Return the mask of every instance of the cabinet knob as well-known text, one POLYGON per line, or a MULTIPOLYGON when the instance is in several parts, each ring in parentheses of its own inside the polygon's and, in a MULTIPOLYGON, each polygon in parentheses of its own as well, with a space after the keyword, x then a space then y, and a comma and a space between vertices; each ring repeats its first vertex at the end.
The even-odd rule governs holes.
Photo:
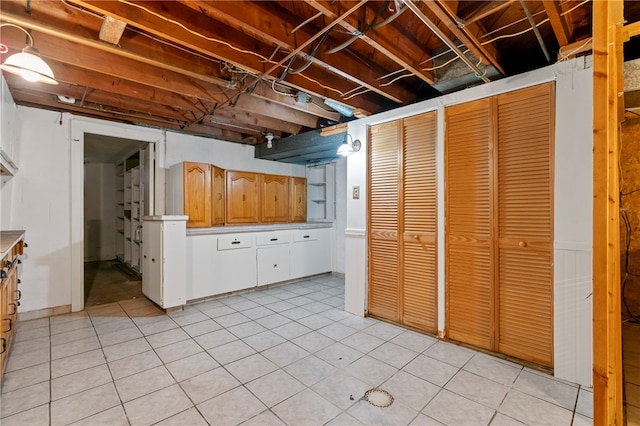
POLYGON ((217 199, 220 200, 222 199, 222 195, 221 193, 217 193, 217 199))
POLYGON ((152 258, 151 261, 154 262, 155 262, 155 258, 152 258))
POLYGON ((419 240, 419 235, 417 234, 415 234, 414 233, 413 238, 417 240, 418 238, 419 240))
POLYGON ((142 257, 146 259, 148 257, 146 255, 142 255, 144 256, 142 257))
POLYGON ((278 267, 277 266, 277 264, 274 264, 274 268, 278 267))
POLYGON ((6 271, 2 270, 0 270, 0 278, 6 278, 7 276, 7 275, 6 271))
POLYGON ((527 247, 527 243, 525 241, 521 241, 518 243, 519 247, 523 247, 521 248, 527 247))

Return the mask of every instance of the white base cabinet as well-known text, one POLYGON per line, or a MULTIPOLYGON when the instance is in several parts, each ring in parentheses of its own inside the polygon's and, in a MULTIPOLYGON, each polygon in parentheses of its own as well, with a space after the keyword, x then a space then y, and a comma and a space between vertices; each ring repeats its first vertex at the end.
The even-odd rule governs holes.
POLYGON ((248 232, 225 234, 191 235, 187 236, 187 286, 186 294, 187 300, 194 300, 235 291, 249 289, 257 286, 266 285, 323 273, 331 272, 331 228, 316 228, 312 229, 296 229, 260 232, 248 232))
POLYGON ((186 276, 186 224, 187 216, 144 216, 142 230, 144 243, 142 249, 142 293, 162 308, 170 308, 184 305, 186 301, 186 289, 184 284, 186 276))
POLYGON ((293 231, 293 242, 291 246, 291 276, 294 278, 319 274, 331 269, 331 234, 324 229, 308 229, 306 230, 297 230, 293 231))

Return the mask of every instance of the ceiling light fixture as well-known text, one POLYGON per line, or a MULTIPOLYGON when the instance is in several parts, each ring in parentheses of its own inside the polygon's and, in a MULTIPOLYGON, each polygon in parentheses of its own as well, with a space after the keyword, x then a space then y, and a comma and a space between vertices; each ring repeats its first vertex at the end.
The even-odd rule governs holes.
POLYGON ((269 132, 265 135, 265 137, 267 140, 267 148, 271 149, 273 146, 273 145, 272 141, 274 137, 273 133, 269 132))
POLYGON ((21 52, 10 56, 0 67, 2 70, 19 75, 26 80, 32 82, 40 82, 54 85, 58 84, 51 69, 41 57, 35 48, 33 39, 30 33, 26 30, 18 25, 7 23, 2 23, 0 27, 11 26, 19 29, 25 33, 28 37, 29 43, 21 52))
POLYGON ((361 143, 359 139, 353 140, 351 136, 347 132, 345 138, 343 142, 337 150, 336 154, 346 156, 354 152, 358 152, 361 147, 361 143))

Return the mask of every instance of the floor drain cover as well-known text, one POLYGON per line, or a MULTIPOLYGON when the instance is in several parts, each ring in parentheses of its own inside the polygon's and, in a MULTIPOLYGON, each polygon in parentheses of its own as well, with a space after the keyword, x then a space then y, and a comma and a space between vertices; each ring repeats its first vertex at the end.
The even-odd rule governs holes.
POLYGON ((384 390, 375 388, 366 391, 363 398, 372 405, 381 408, 385 408, 391 406, 394 401, 393 396, 388 392, 384 390))

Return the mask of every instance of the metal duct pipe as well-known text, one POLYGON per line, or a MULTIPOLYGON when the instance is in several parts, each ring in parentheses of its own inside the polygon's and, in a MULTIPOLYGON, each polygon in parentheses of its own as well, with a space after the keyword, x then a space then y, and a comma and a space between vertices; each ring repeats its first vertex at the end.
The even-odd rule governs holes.
POLYGON ((520 0, 521 7, 522 7, 536 36, 536 37, 543 52, 548 63, 551 63, 551 59, 543 39, 531 14, 524 0, 520 0))
POLYGON ((403 0, 403 1, 423 23, 455 53, 474 71, 476 75, 486 83, 490 82, 490 79, 486 77, 482 71, 470 60, 466 57, 462 51, 456 46, 454 42, 447 37, 418 7, 412 0, 403 0))

